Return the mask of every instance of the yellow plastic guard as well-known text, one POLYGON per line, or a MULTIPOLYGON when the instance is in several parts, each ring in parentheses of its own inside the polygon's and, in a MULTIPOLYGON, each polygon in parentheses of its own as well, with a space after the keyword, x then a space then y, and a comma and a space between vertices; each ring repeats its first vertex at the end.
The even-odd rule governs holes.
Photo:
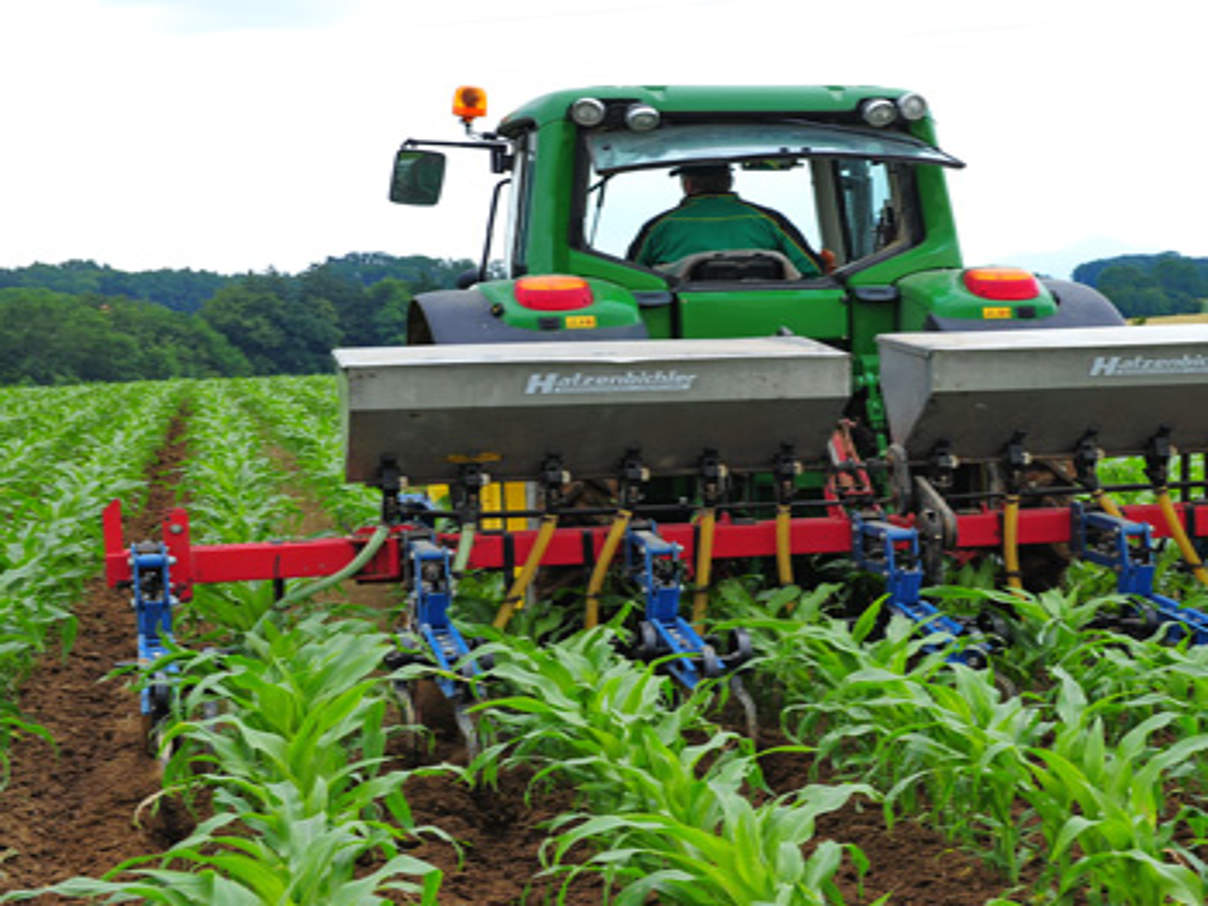
MULTIPOLYGON (((483 489, 480 497, 483 513, 496 512, 502 510, 518 510, 525 509, 527 505, 526 482, 511 481, 513 482, 492 482, 483 489)), ((519 531, 527 528, 527 520, 523 517, 511 517, 506 520, 508 531, 519 531)), ((498 530, 504 527, 504 520, 496 518, 483 518, 481 525, 484 530, 498 530)))

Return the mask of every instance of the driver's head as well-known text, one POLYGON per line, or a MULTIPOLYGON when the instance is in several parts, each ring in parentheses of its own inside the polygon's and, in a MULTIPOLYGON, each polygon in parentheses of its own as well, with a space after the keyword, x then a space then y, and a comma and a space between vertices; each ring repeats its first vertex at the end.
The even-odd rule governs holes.
POLYGON ((672 175, 679 175, 685 195, 710 194, 729 192, 733 183, 732 174, 729 165, 722 165, 705 165, 680 167, 672 171, 672 175))

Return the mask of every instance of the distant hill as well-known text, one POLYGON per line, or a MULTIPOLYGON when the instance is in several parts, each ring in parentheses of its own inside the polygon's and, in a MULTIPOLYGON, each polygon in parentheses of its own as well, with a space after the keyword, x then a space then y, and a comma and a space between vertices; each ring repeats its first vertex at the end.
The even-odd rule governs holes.
POLYGON ((90 261, 72 261, 0 270, 0 384, 45 384, 96 381, 321 372, 331 369, 330 349, 337 346, 387 346, 405 343, 408 308, 413 293, 454 286, 459 274, 474 265, 470 260, 435 259, 424 256, 395 257, 381 253, 353 253, 317 264, 295 275, 270 272, 230 275, 188 270, 123 271, 90 261))
MULTIPOLYGON (((0 268, 0 288, 41 288, 74 295, 93 295, 153 301, 179 312, 194 313, 221 288, 248 275, 226 275, 204 270, 164 269, 129 272, 90 260, 72 260, 58 264, 36 263, 22 268, 0 268)), ((380 252, 360 253, 353 252, 312 266, 298 275, 280 274, 288 280, 321 270, 326 277, 356 283, 365 289, 387 278, 403 281, 414 292, 454 285, 457 275, 472 263, 464 260, 436 259, 419 255, 399 257, 380 252)))
POLYGON ((160 269, 151 271, 129 272, 98 264, 91 260, 71 260, 60 264, 37 263, 23 268, 0 269, 0 288, 38 288, 75 295, 93 294, 103 296, 154 301, 175 311, 190 312, 198 310, 204 302, 232 278, 208 271, 160 269))
POLYGON ((1208 258, 1193 258, 1171 251, 1158 254, 1128 254, 1086 262, 1075 268, 1072 275, 1074 280, 1094 286, 1110 298, 1126 317, 1148 317, 1200 313, 1208 293, 1208 258))

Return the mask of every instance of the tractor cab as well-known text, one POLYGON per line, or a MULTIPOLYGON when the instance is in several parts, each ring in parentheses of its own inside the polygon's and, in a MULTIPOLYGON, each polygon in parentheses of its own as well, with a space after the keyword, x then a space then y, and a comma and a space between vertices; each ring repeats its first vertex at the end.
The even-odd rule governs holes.
MULTIPOLYGON (((721 338, 789 332, 871 352, 873 334, 903 326, 883 305, 869 317, 850 311, 853 298, 899 301, 893 284, 904 276, 937 267, 958 268, 960 261, 941 170, 964 165, 935 146, 925 101, 918 94, 884 89, 649 87, 561 91, 536 100, 503 119, 496 132, 474 133, 471 120, 485 111, 485 93, 463 87, 481 102, 477 108, 454 102, 467 130, 467 142, 406 141, 398 153, 391 200, 415 204, 435 204, 443 171, 443 154, 420 148, 459 145, 489 150, 492 169, 504 176, 491 204, 493 222, 505 184, 509 194, 505 248, 500 251, 508 281, 532 274, 563 274, 604 281, 631 300, 630 326, 648 338, 721 338), (753 210, 777 221, 808 250, 810 262, 792 261, 772 244, 728 241, 726 214, 698 216, 693 227, 701 236, 691 255, 657 261, 634 247, 645 223, 682 203, 681 171, 704 165, 727 168, 733 175, 733 193, 753 210), (718 235, 709 240, 711 221, 718 235)), ((465 342, 465 332, 432 323, 421 299, 416 336, 436 342, 465 342)), ((502 319, 511 326, 522 326, 524 312, 514 312, 504 291, 502 319)), ((595 329, 617 327, 616 319, 596 318, 595 329)), ((474 282, 485 283, 487 252, 474 282)), ((590 339, 580 333, 563 339, 590 339)))

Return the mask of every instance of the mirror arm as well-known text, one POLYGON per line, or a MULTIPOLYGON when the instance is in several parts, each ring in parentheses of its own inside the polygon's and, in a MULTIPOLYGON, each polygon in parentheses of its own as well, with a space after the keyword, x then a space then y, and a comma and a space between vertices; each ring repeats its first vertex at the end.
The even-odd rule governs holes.
POLYGON ((486 233, 481 261, 479 269, 479 283, 486 280, 495 218, 502 189, 512 181, 510 177, 506 177, 497 182, 493 190, 490 205, 486 233))
POLYGON ((485 139, 473 141, 454 141, 415 139, 409 138, 402 143, 402 149, 408 149, 424 147, 453 147, 479 149, 489 151, 491 155, 491 168, 493 173, 502 173, 511 171, 514 161, 514 155, 510 153, 511 143, 505 140, 495 139, 485 139))

